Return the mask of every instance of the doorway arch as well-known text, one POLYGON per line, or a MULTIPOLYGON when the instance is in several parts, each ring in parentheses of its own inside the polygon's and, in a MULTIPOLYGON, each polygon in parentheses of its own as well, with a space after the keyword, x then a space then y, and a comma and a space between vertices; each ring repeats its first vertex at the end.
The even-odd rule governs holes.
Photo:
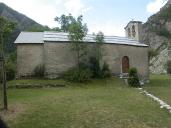
POLYGON ((128 56, 124 56, 122 59, 122 73, 128 73, 129 71, 129 57, 128 56))

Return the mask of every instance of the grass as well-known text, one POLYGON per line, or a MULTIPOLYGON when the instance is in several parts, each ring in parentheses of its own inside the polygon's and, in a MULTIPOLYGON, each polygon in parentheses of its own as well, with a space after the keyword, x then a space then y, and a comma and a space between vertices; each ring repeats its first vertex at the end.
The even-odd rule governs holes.
POLYGON ((147 85, 146 84, 145 89, 154 95, 158 97, 166 102, 171 105, 171 76, 169 75, 151 75, 150 82, 151 83, 147 85))
MULTIPOLYGON (((63 88, 53 88, 31 89, 8 89, 10 109, 8 113, 3 114, 4 119, 10 128, 51 128, 171 128, 171 115, 165 110, 159 108, 158 104, 154 102, 149 98, 140 93, 139 94, 139 90, 133 88, 127 87, 123 81, 117 78, 110 78, 112 79, 99 80, 95 80, 89 83, 85 84, 75 84, 71 83, 63 88)), ((152 85, 149 86, 155 85, 155 78, 152 78, 152 85)), ((165 81, 166 77, 163 77, 164 80, 161 79, 161 81, 165 81)), ((156 87, 154 86, 151 90, 151 91, 156 87)), ((167 82, 170 82, 169 78, 167 82)), ((11 81, 14 83, 17 81, 11 81)), ((148 88, 150 91, 150 87, 148 88)), ((167 90, 167 86, 165 89, 167 90)))

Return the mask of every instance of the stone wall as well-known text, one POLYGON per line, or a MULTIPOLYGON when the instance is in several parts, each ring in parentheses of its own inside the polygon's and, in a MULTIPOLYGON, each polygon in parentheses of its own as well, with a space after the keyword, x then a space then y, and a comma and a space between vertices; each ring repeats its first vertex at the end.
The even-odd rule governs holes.
POLYGON ((113 74, 120 75, 118 74, 122 73, 122 59, 125 55, 126 56, 129 58, 130 67, 134 67, 137 68, 139 75, 142 78, 140 79, 145 79, 145 80, 149 78, 149 74, 148 53, 148 47, 140 47, 125 45, 106 44, 105 44, 104 47, 104 55, 103 60, 107 62, 109 65, 113 74))
POLYGON ((76 64, 76 61, 73 59, 75 59, 74 54, 71 50, 71 46, 66 43, 49 42, 45 42, 47 43, 44 43, 44 54, 45 72, 46 76, 50 78, 55 78, 62 73, 72 67, 76 64))
POLYGON ((129 22, 125 29, 125 31, 126 37, 136 40, 142 43, 142 23, 140 22, 134 21, 130 21, 132 22, 129 22), (135 38, 133 35, 132 31, 132 27, 134 24, 135 28, 135 38), (128 29, 130 29, 130 36, 128 33, 128 29))
POLYGON ((43 48, 44 50, 43 44, 17 44, 17 77, 21 77, 34 75, 34 71, 36 67, 37 66, 41 64, 43 64, 43 48))
MULTIPOLYGON (((147 75, 149 74, 148 69, 148 47, 139 47, 126 45, 108 44, 104 44, 102 50, 103 48, 103 63, 104 61, 108 63, 113 74, 118 75, 121 73, 122 73, 122 59, 124 56, 128 56, 129 58, 130 63, 130 67, 136 67, 138 70, 139 74, 142 79, 148 79, 149 76, 147 75)), ((75 58, 70 46, 68 43, 56 43, 48 42, 44 44, 45 54, 45 63, 46 75, 51 78, 57 77, 57 74, 60 74, 72 67, 76 64, 75 58)), ((90 49, 92 44, 90 44, 89 43, 90 49)))
MULTIPOLYGON (((45 42, 43 48, 43 45, 21 44, 17 46, 17 54, 18 72, 18 76, 27 75, 31 74, 36 66, 44 62, 45 66, 45 75, 49 78, 55 78, 57 77, 65 71, 76 65, 75 55, 73 51, 71 49, 71 45, 68 44, 70 43, 49 42, 45 42)), ((130 63, 130 67, 135 67, 138 69, 139 75, 142 79, 148 79, 149 75, 148 68, 148 47, 142 47, 126 45, 110 44, 104 44, 102 50, 103 48, 103 56, 102 60, 108 63, 111 70, 113 74, 118 75, 123 72, 122 71, 122 59, 124 56, 128 56, 129 58, 130 63)), ((92 48, 93 44, 89 43, 89 48, 91 49, 92 48)), ((89 50, 91 51, 89 53, 93 52, 93 50, 89 50)))

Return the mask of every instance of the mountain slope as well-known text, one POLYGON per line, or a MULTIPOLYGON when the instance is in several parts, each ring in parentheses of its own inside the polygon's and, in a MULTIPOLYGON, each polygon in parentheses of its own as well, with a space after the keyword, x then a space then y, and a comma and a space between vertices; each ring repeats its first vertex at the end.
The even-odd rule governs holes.
POLYGON ((0 3, 0 16, 2 16, 10 20, 11 21, 16 22, 17 24, 17 26, 15 30, 11 35, 8 41, 6 41, 6 43, 5 47, 7 52, 11 52, 15 50, 15 47, 13 43, 16 38, 20 32, 21 31, 27 30, 28 29, 32 27, 32 26, 39 27, 44 27, 33 20, 22 14, 14 10, 3 3, 0 3))
POLYGON ((162 73, 167 73, 167 61, 171 59, 170 51, 171 41, 171 1, 169 0, 167 4, 156 14, 150 17, 147 22, 143 25, 143 42, 144 42, 150 46, 150 50, 151 48, 155 54, 150 60, 150 71, 153 73, 161 74, 162 73))

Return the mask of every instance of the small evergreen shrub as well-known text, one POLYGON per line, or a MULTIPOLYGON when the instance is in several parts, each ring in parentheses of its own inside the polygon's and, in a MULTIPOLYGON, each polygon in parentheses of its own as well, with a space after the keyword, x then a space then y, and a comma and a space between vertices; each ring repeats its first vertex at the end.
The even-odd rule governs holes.
POLYGON ((132 68, 129 70, 129 74, 128 83, 131 87, 140 87, 140 83, 139 80, 137 70, 136 68, 132 68))
POLYGON ((92 76, 92 74, 91 70, 90 70, 88 65, 84 63, 80 63, 79 67, 76 67, 72 68, 66 72, 64 73, 63 78, 69 81, 73 82, 77 82, 81 83, 86 82, 90 80, 91 80, 92 76))
POLYGON ((41 64, 37 66, 36 67, 34 70, 34 76, 37 77, 44 77, 45 68, 43 64, 41 64))
POLYGON ((107 78, 112 76, 111 72, 109 68, 109 66, 106 62, 103 64, 102 71, 102 76, 103 78, 107 78))
POLYGON ((99 78, 103 75, 102 74, 99 62, 96 58, 97 57, 90 57, 89 62, 89 67, 92 72, 92 77, 95 78, 99 78))
POLYGON ((167 63, 167 73, 170 74, 171 74, 171 61, 170 59, 167 63))

